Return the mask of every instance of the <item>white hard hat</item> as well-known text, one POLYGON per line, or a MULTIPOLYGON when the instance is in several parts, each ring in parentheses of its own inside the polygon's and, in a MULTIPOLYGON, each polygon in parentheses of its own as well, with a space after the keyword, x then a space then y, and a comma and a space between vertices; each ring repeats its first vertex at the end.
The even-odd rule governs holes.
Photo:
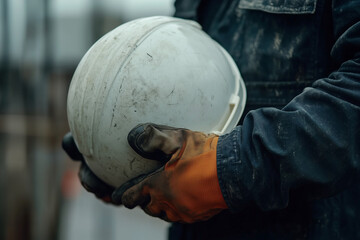
POLYGON ((81 60, 74 74, 68 93, 67 111, 70 128, 78 147, 90 169, 103 181, 115 187, 141 174, 149 172, 159 167, 159 162, 142 158, 135 153, 128 144, 127 136, 131 129, 140 123, 150 122, 158 124, 184 128, 211 133, 223 134, 232 130, 239 120, 245 106, 246 92, 241 76, 233 60, 223 48, 206 34, 196 22, 169 17, 150 17, 136 20, 123 24, 105 35, 92 46, 81 60))

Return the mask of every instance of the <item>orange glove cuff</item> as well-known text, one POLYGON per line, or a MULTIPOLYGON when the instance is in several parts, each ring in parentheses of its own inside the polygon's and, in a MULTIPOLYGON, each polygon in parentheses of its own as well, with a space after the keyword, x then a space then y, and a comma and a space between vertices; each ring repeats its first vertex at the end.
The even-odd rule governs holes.
POLYGON ((218 180, 216 158, 216 149, 218 140, 218 136, 214 135, 205 139, 188 138, 182 147, 175 153, 170 161, 165 165, 165 171, 172 171, 171 184, 171 188, 175 189, 177 193, 182 193, 175 197, 178 201, 187 206, 194 213, 198 212, 200 216, 205 211, 211 209, 213 210, 207 214, 212 215, 224 209, 228 208, 222 195, 218 180))

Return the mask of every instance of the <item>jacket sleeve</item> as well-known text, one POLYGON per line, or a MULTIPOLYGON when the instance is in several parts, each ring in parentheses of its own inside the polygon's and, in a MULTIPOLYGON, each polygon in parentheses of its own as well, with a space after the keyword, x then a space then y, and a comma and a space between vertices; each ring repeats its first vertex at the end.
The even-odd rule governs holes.
POLYGON ((249 112, 244 119, 243 125, 238 127, 229 134, 220 137, 217 150, 217 164, 219 183, 225 200, 230 209, 234 212, 238 211, 248 204, 256 204, 261 210, 272 210, 284 208, 288 205, 289 199, 298 198, 309 200, 317 199, 330 196, 339 192, 359 180, 360 170, 360 6, 359 1, 339 1, 339 5, 335 0, 333 7, 334 36, 336 40, 331 53, 332 61, 339 67, 326 78, 315 81, 312 87, 307 88, 282 109, 264 108, 249 112))

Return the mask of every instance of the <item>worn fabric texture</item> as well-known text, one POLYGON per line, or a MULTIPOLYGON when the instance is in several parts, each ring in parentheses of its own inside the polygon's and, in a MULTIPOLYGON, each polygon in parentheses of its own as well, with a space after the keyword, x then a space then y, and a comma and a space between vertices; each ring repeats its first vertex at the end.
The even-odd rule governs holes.
POLYGON ((169 231, 170 239, 360 239, 360 188, 359 184, 360 168, 360 1, 338 0, 297 0, 293 1, 273 0, 176 0, 176 16, 198 21, 206 32, 226 49, 237 63, 247 87, 248 98, 245 113, 238 126, 233 132, 219 138, 217 153, 217 167, 220 186, 229 209, 208 221, 194 224, 173 224, 169 231))

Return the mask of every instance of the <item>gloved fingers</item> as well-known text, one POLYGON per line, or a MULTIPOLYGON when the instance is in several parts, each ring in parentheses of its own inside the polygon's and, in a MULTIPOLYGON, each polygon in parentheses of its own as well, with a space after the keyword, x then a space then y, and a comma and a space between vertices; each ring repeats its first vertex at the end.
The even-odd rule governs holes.
POLYGON ((186 132, 186 130, 184 129, 168 127, 169 126, 158 125, 147 123, 141 124, 132 129, 128 135, 128 141, 131 147, 140 155, 145 158, 151 159, 159 161, 166 162, 171 158, 172 154, 182 147, 186 132))
POLYGON ((89 168, 85 163, 82 163, 80 167, 79 173, 78 173, 80 181, 83 187, 88 191, 95 194, 95 196, 105 201, 106 202, 110 202, 110 197, 114 189, 113 187, 105 183, 96 176, 89 168))
POLYGON ((94 194, 98 198, 108 203, 111 202, 111 193, 113 192, 114 188, 105 183, 98 178, 89 168, 86 164, 83 156, 78 149, 76 145, 73 137, 70 131, 63 137, 62 143, 62 147, 71 159, 75 161, 82 161, 78 175, 81 183, 84 188, 88 191, 94 194))
POLYGON ((75 161, 84 161, 84 157, 83 156, 79 151, 76 145, 73 137, 71 132, 68 132, 68 133, 64 135, 62 142, 62 147, 69 157, 75 161))

